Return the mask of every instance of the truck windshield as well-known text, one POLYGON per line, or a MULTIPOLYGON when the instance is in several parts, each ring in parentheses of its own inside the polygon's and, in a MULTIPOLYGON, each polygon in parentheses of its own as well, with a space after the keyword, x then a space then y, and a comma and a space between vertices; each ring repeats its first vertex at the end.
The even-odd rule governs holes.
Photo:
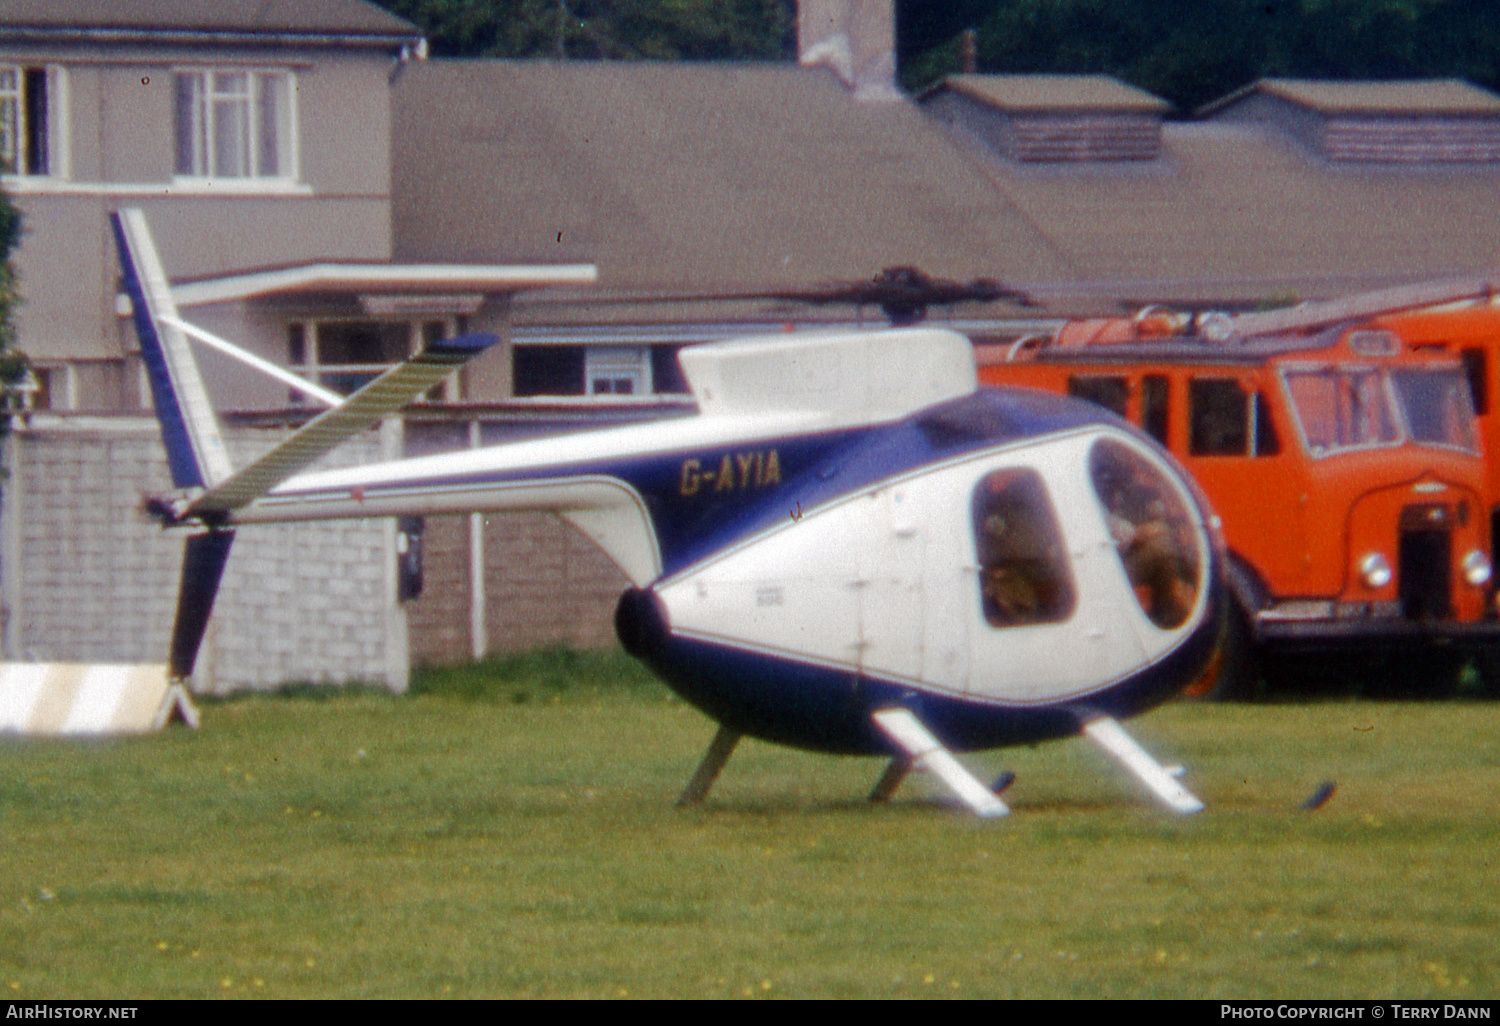
POLYGON ((1294 414, 1308 449, 1314 456, 1411 442, 1478 452, 1475 418, 1467 383, 1459 367, 1409 367, 1387 371, 1370 367, 1302 366, 1287 368, 1285 376, 1294 414))
POLYGON ((1396 392, 1410 436, 1417 443, 1457 448, 1472 452, 1479 451, 1469 384, 1461 369, 1456 368, 1416 368, 1396 370, 1392 376, 1396 392))
POLYGON ((1369 448, 1398 444, 1401 439, 1392 393, 1385 387, 1384 376, 1373 368, 1321 367, 1288 369, 1286 379, 1294 411, 1307 446, 1314 456, 1341 450, 1369 448))

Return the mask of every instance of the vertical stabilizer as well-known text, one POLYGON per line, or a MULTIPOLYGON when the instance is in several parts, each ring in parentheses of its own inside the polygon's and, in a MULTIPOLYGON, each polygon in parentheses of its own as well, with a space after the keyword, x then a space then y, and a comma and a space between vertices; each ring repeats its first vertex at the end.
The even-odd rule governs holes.
POLYGON ((180 488, 211 487, 229 476, 232 470, 218 426, 185 334, 167 321, 179 319, 168 283, 141 210, 132 208, 113 213, 112 221, 126 290, 132 302, 134 322, 175 485, 180 488))

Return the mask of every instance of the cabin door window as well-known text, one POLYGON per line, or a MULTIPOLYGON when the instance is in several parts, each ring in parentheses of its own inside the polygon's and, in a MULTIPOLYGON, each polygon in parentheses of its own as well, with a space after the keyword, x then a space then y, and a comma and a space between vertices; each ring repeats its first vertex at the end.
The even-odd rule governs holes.
POLYGON ((972 520, 978 558, 980 599, 986 622, 997 628, 1062 622, 1071 616, 1075 602, 1075 591, 1069 570, 1061 529, 1039 473, 1029 468, 995 470, 981 479, 972 496, 972 520))

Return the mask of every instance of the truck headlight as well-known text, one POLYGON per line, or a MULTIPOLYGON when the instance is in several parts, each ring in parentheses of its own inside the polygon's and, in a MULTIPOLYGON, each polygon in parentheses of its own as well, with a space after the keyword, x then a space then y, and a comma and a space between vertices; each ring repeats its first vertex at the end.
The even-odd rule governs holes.
POLYGON ((1490 581, 1492 574, 1491 563, 1484 553, 1478 550, 1471 550, 1463 559, 1461 565, 1465 580, 1472 586, 1481 587, 1490 581))
POLYGON ((1366 585, 1373 589, 1380 589, 1389 584, 1393 578, 1392 569, 1383 554, 1371 552, 1362 557, 1358 565, 1359 572, 1366 585))

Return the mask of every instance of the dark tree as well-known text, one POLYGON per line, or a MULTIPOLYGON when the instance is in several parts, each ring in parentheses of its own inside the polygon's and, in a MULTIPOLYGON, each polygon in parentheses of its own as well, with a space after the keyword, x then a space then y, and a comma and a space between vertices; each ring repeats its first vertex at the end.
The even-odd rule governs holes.
MULTIPOLYGON (((13 315, 19 301, 12 258, 20 242, 22 227, 22 218, 7 194, 0 190, 0 386, 9 397, 12 388, 20 382, 27 370, 27 361, 16 345, 13 315)), ((0 434, 8 429, 8 418, 0 410, 0 434)))
POLYGON ((421 27, 435 55, 594 59, 651 59, 726 60, 789 59, 794 53, 795 0, 376 0, 381 6, 421 27))
POLYGON ((963 5, 972 20, 956 28, 952 18, 928 12, 934 5, 908 1, 900 21, 903 85, 916 90, 958 69, 957 37, 965 27, 977 30, 979 70, 993 73, 1108 73, 1171 101, 1183 114, 1262 77, 1369 79, 1460 77, 1490 89, 1500 89, 1500 6, 1483 0, 1217 0, 1185 3, 1180 0, 987 0, 963 5))

